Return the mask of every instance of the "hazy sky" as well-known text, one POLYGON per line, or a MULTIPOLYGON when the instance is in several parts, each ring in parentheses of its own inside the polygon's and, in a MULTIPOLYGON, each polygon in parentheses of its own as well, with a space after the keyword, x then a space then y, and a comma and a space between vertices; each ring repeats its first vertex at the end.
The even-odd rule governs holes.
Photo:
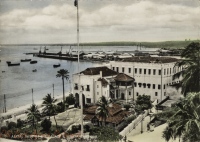
MULTIPOLYGON (((80 26, 80 42, 94 42, 117 41, 158 41, 173 40, 196 39, 200 39, 200 0, 79 0, 80 26)), ((15 44, 24 43, 75 43, 77 38, 76 31, 76 8, 74 5, 74 0, 0 0, 0 43, 17 43, 15 44)))

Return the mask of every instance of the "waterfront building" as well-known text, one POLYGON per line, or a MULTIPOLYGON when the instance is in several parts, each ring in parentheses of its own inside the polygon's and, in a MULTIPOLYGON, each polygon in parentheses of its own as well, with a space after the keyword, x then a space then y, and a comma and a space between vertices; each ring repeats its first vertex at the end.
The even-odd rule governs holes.
POLYGON ((103 66, 105 67, 96 67, 88 68, 85 70, 79 73, 73 75, 73 94, 75 95, 76 99, 80 101, 80 94, 84 95, 83 96, 83 104, 88 104, 97 102, 101 96, 105 96, 108 99, 122 99, 127 101, 128 100, 133 99, 134 82, 134 78, 131 77, 123 73, 119 73, 108 68, 109 67, 103 66))
MULTIPOLYGON (((157 99, 158 101, 159 102, 164 99, 168 96, 170 92, 167 90, 173 90, 172 86, 181 82, 182 76, 178 78, 173 78, 173 75, 178 73, 182 71, 183 69, 182 67, 178 67, 174 65, 177 63, 178 59, 174 58, 164 57, 134 57, 132 58, 126 59, 119 61, 110 61, 110 68, 114 71, 121 73, 124 73, 134 78, 135 80, 134 84, 134 88, 133 95, 136 100, 137 96, 145 94, 145 95, 149 95, 151 96, 151 100, 153 101, 157 99)), ((181 92, 176 92, 179 93, 181 92)))

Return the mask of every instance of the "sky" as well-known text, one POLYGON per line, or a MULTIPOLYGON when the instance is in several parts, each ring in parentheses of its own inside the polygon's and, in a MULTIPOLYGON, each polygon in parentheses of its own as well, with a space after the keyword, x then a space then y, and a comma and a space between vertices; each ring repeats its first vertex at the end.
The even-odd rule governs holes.
MULTIPOLYGON (((88 42, 98 42, 121 41, 150 41, 154 42, 159 41, 180 40, 191 39, 191 40, 200 39, 200 0, 79 0, 79 15, 80 41, 81 43, 88 42)), ((77 10, 74 4, 74 0, 0 0, 0 44, 41 44, 45 43, 49 44, 64 43, 77 43, 77 10)))

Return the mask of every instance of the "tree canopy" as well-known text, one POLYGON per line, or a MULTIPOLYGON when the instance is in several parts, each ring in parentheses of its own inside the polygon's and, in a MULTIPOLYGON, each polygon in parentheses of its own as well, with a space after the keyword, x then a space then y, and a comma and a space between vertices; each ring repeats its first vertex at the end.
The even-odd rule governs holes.
POLYGON ((167 122, 168 124, 167 128, 164 130, 163 135, 163 136, 167 142, 168 141, 171 139, 182 138, 184 142, 193 142, 200 141, 200 102, 200 92, 196 93, 190 93, 180 102, 175 106, 176 110, 173 115, 169 118, 167 122))
POLYGON ((183 80, 181 81, 182 93, 186 96, 188 92, 199 92, 200 90, 200 43, 198 42, 192 42, 182 51, 181 56, 183 59, 175 65, 179 67, 183 66, 182 67, 185 69, 180 73, 178 73, 174 75, 174 78, 176 78, 180 76, 181 73, 183 76, 183 80))

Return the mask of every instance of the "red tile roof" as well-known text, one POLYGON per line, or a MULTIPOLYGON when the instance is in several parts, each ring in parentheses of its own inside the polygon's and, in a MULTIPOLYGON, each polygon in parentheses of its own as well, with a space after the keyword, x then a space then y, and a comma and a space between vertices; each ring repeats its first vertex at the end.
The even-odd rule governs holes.
POLYGON ((88 68, 85 70, 79 73, 86 75, 96 75, 100 74, 100 71, 102 71, 102 77, 109 76, 117 75, 118 73, 117 72, 112 70, 105 66, 101 67, 96 67, 88 68))
MULTIPOLYGON (((121 109, 123 108, 121 106, 117 104, 113 104, 112 107, 108 107, 108 110, 109 114, 107 118, 106 117, 106 122, 119 124, 122 120, 125 120, 123 119, 131 114, 131 113, 127 111, 121 109)), ((84 116, 85 114, 84 120, 89 120, 91 121, 96 115, 96 118, 100 121, 102 121, 102 118, 99 118, 95 113, 98 106, 96 105, 89 107, 84 109, 84 116)))
POLYGON ((119 73, 114 79, 117 81, 134 81, 135 79, 123 73, 119 73))
POLYGON ((166 63, 175 62, 179 61, 179 59, 167 57, 152 57, 140 56, 136 56, 138 57, 133 57, 124 59, 123 62, 136 62, 151 63, 166 63))

